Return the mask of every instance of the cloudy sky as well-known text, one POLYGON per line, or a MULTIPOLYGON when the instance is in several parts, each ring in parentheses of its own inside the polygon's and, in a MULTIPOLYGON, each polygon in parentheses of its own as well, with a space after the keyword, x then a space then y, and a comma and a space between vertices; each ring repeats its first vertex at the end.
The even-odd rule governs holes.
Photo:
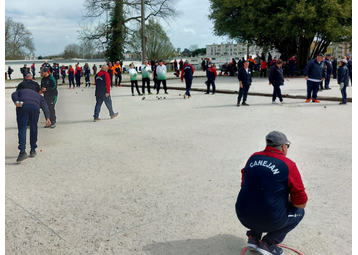
MULTIPOLYGON (((42 55, 43 56, 60 53, 64 51, 65 46, 72 43, 79 43, 78 38, 78 30, 80 30, 79 24, 83 23, 82 18, 83 4, 85 0, 63 0, 59 1, 29 0, 23 0, 19 1, 11 0, 5 0, 5 17, 11 17, 14 21, 23 23, 28 30, 32 33, 36 49, 36 56, 42 55)), ((213 36, 212 28, 214 24, 208 19, 209 9, 209 0, 177 0, 175 5, 176 9, 179 13, 179 17, 169 23, 162 23, 175 48, 188 48, 192 45, 197 45, 201 48, 208 44, 224 42, 225 38, 213 36)))

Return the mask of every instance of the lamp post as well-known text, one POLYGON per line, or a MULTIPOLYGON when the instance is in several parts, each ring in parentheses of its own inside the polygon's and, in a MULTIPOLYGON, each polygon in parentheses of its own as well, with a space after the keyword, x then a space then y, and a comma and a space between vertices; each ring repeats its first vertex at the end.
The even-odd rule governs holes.
POLYGON ((141 24, 142 30, 141 28, 142 36, 141 34, 142 44, 142 62, 143 64, 146 59, 146 45, 145 28, 145 7, 144 0, 141 0, 141 24))

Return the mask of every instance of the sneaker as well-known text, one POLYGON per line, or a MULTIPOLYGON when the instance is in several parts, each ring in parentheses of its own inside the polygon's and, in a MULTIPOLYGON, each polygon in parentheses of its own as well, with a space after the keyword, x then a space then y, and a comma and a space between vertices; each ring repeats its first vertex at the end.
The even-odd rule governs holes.
POLYGON ((21 153, 20 151, 20 154, 19 154, 17 159, 16 162, 20 162, 28 158, 28 156, 26 152, 21 153))
POLYGON ((45 124, 44 128, 50 128, 50 126, 46 126, 45 124))
POLYGON ((327 90, 331 90, 331 88, 324 88, 327 90))
POLYGON ((96 118, 95 117, 94 122, 97 122, 101 120, 100 118, 96 118))
POLYGON ((208 85, 208 81, 203 82, 207 85, 208 85))
POLYGON ((209 94, 209 92, 204 93, 207 94, 209 94))
POLYGON ((272 101, 272 104, 277 104, 277 102, 276 101, 272 101))
POLYGON ((142 93, 143 96, 147 95, 145 94, 147 93, 142 93))
POLYGON ((259 245, 256 250, 257 251, 264 255, 282 255, 284 254, 283 249, 276 245, 274 245, 268 246, 267 243, 261 241, 260 240, 259 245))
POLYGON ((133 94, 132 92, 132 96, 135 96, 134 92, 133 94))
POLYGON ((316 103, 320 103, 320 101, 316 99, 312 99, 312 102, 316 103))
POLYGON ((212 95, 215 95, 215 93, 212 93, 212 95))
POLYGON ((286 103, 283 102, 285 101, 281 101, 280 103, 281 105, 286 103))
POLYGON ((186 94, 183 95, 184 99, 186 99, 186 94))
POLYGON ((118 112, 116 113, 115 114, 111 116, 111 120, 112 119, 118 116, 119 113, 118 112))
POLYGON ((168 92, 165 92, 165 94, 168 94, 168 92))
POLYGON ((340 102, 339 105, 345 105, 347 103, 340 102))
POLYGON ((305 102, 310 102, 311 98, 308 98, 308 100, 307 98, 305 102))
POLYGON ((56 126, 56 122, 52 123, 50 126, 51 128, 55 128, 56 126))
POLYGON ((244 106, 248 106, 250 105, 245 102, 243 102, 242 105, 244 106))
POLYGON ((142 96, 141 92, 140 94, 139 92, 138 96, 142 96))
POLYGON ((30 157, 32 158, 36 156, 37 154, 36 150, 31 150, 30 153, 30 157))
POLYGON ((246 247, 252 251, 256 251, 258 247, 259 243, 259 241, 255 239, 251 236, 249 236, 248 241, 246 245, 246 247))

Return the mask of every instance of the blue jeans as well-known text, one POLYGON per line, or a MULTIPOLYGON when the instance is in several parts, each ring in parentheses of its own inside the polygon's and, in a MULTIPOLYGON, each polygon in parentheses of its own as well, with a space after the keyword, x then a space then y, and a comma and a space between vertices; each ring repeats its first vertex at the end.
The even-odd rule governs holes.
MULTIPOLYGON (((290 203, 287 212, 287 216, 286 220, 282 223, 281 227, 274 231, 268 232, 267 233, 262 239, 262 241, 266 243, 270 246, 274 244, 277 244, 282 243, 288 233, 296 227, 300 222, 303 218, 305 213, 303 209, 297 208, 295 207, 291 204, 290 203)), ((253 230, 249 230, 248 232, 247 230, 247 236, 251 236, 255 239, 260 241, 263 233, 258 231, 253 230)))
POLYGON ((96 120, 99 116, 99 115, 101 108, 103 102, 105 102, 105 104, 107 108, 109 111, 109 115, 112 116, 115 114, 113 110, 111 98, 110 96, 106 97, 105 96, 101 97, 96 96, 96 103, 94 112, 94 116, 93 116, 96 120))
POLYGON ((192 84, 192 79, 185 79, 186 87, 186 93, 184 93, 188 96, 192 96, 190 94, 190 92, 192 84))
POLYGON ((35 150, 37 147, 37 139, 38 133, 37 129, 38 129, 37 123, 38 125, 39 114, 40 112, 38 107, 34 105, 28 104, 26 104, 21 107, 17 107, 16 109, 17 117, 18 135, 19 143, 18 149, 19 149, 21 153, 24 153, 26 149, 26 139, 27 125, 29 122, 30 126, 30 145, 32 150, 35 150))
POLYGON ((347 103, 347 95, 346 90, 347 86, 345 84, 341 91, 342 97, 342 103, 347 103))
POLYGON ((311 98, 313 99, 317 99, 317 95, 320 83, 321 82, 315 82, 307 80, 307 99, 311 98))

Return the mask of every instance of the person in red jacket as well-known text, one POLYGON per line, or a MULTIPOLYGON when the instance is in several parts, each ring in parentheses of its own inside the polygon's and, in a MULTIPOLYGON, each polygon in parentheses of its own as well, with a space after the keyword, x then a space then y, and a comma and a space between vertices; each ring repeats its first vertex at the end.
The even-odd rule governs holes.
POLYGON ((69 90, 71 87, 71 82, 73 85, 73 90, 75 87, 74 78, 74 74, 75 72, 72 66, 73 65, 69 65, 69 68, 67 72, 69 81, 69 90))
POLYGON ((207 75, 208 80, 207 81, 207 92, 204 94, 209 94, 210 90, 210 86, 211 84, 213 88, 212 93, 214 95, 216 91, 215 80, 217 76, 217 72, 215 66, 211 63, 213 62, 209 62, 208 64, 207 75))
POLYGON ((103 102, 105 102, 106 106, 109 111, 109 114, 111 118, 112 119, 118 116, 118 111, 116 114, 113 110, 112 101, 110 96, 111 84, 110 76, 108 72, 108 67, 105 63, 101 69, 101 71, 96 74, 95 77, 95 84, 96 88, 95 93, 96 99, 96 103, 94 111, 94 120, 95 122, 100 121, 99 115, 101 107, 103 102))
POLYGON ((81 68, 77 63, 76 68, 74 74, 76 78, 76 87, 80 87, 81 82, 82 70, 81 68))
POLYGON ((268 66, 267 62, 261 59, 261 69, 260 76, 261 78, 263 74, 266 79, 267 66, 268 66))
POLYGON ((181 71, 181 81, 182 83, 185 77, 186 89, 186 91, 184 95, 184 99, 186 99, 186 97, 190 98, 191 96, 190 91, 192 84, 193 77, 194 71, 194 67, 190 64, 189 64, 188 60, 186 60, 182 70, 181 71))

